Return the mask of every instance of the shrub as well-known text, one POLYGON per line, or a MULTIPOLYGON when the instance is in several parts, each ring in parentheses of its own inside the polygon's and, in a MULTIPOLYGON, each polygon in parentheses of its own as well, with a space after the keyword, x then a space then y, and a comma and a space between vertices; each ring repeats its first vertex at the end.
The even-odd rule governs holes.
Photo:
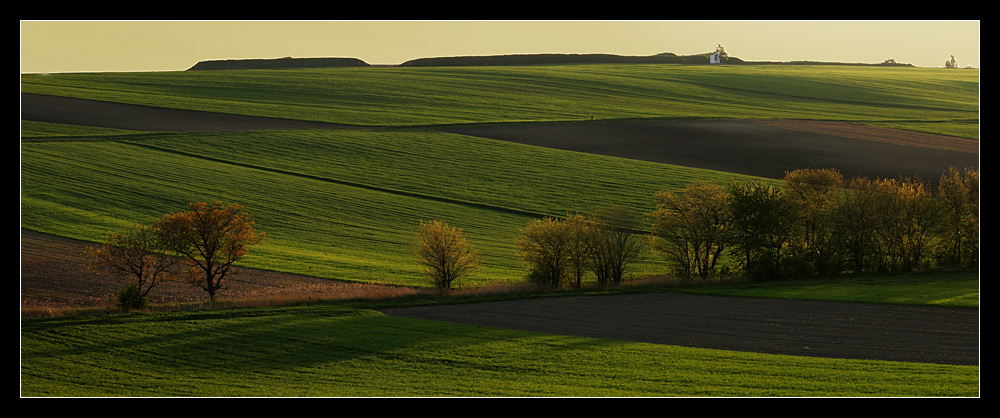
POLYGON ((139 285, 135 283, 130 283, 119 291, 116 303, 117 306, 122 309, 128 311, 142 309, 148 306, 148 300, 142 293, 142 291, 139 285))

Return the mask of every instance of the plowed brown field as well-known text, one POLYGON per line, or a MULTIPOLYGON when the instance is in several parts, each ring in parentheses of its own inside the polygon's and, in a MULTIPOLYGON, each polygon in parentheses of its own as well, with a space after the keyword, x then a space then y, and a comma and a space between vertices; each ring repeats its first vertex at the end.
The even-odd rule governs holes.
MULTIPOLYGON (((82 252, 93 244, 34 232, 21 229, 21 297, 22 309, 34 310, 60 308, 99 308, 113 306, 113 297, 126 283, 97 276, 86 269, 82 252)), ((230 285, 218 293, 221 299, 250 300, 261 302, 302 299, 345 299, 366 296, 413 294, 415 290, 369 284, 351 283, 251 269, 236 269, 236 273, 229 281, 230 285)), ((186 283, 176 282, 166 282, 154 289, 149 297, 153 304, 168 304, 206 301, 207 292, 186 283)))

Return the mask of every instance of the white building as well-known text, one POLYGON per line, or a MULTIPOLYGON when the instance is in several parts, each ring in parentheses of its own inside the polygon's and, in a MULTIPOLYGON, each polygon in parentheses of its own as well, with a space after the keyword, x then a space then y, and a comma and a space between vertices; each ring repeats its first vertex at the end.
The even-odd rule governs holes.
POLYGON ((724 58, 728 58, 728 54, 725 51, 724 47, 719 44, 715 52, 710 55, 710 64, 721 64, 724 58))

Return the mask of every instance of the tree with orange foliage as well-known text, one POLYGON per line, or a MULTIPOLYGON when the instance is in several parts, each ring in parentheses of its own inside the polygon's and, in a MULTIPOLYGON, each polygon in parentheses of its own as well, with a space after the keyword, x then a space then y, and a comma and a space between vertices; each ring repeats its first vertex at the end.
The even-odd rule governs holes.
POLYGON ((209 295, 210 300, 215 301, 216 292, 224 287, 227 279, 233 272, 232 268, 234 263, 247 254, 250 246, 262 242, 263 234, 255 230, 251 215, 244 211, 242 206, 236 203, 227 205, 217 201, 212 203, 198 202, 190 203, 186 211, 165 214, 155 225, 168 248, 189 260, 196 268, 188 279, 192 284, 205 290, 209 295))
POLYGON ((423 268, 423 272, 429 276, 439 290, 444 291, 451 289, 452 283, 456 280, 473 273, 482 265, 477 253, 462 235, 462 230, 451 226, 441 221, 421 221, 418 233, 418 241, 415 247, 415 253, 417 261, 423 268))

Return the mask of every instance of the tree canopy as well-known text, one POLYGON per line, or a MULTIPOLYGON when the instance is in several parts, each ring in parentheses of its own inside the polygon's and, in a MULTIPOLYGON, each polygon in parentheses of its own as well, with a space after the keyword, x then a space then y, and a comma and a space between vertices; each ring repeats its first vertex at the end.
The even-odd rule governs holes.
POLYGON ((253 218, 238 203, 228 204, 217 202, 194 202, 189 204, 187 210, 179 212, 166 214, 155 224, 167 248, 185 258, 195 265, 201 274, 190 276, 188 281, 208 292, 210 300, 215 300, 217 292, 225 286, 228 277, 233 273, 233 264, 247 254, 249 246, 263 242, 264 234, 255 230, 253 218))

